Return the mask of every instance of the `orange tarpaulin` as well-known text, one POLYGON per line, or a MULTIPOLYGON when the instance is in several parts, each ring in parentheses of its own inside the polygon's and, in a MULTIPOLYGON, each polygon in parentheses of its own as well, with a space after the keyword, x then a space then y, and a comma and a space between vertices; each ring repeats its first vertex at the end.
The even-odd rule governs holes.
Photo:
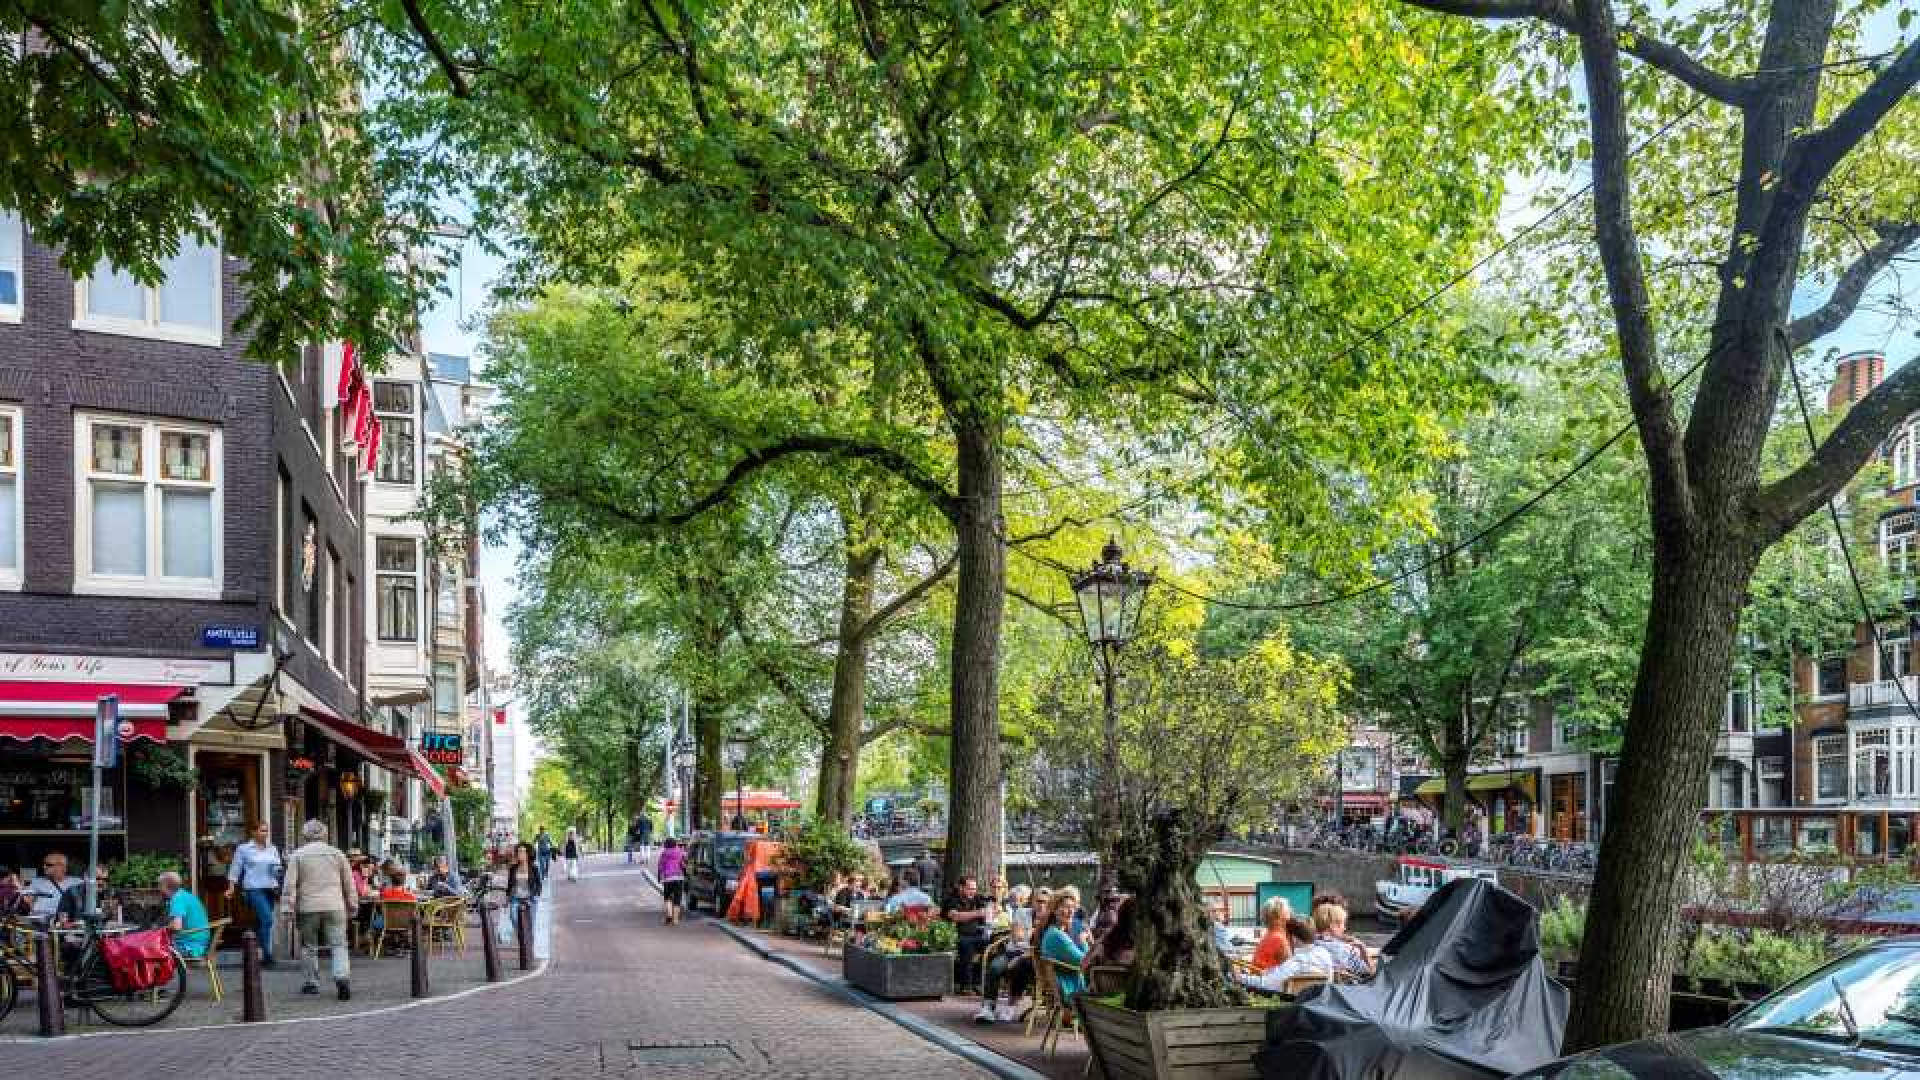
POLYGON ((729 920, 744 923, 758 922, 761 913, 759 894, 758 875, 760 871, 772 870, 782 845, 776 841, 755 840, 746 842, 745 851, 745 863, 733 897, 725 914, 729 920))

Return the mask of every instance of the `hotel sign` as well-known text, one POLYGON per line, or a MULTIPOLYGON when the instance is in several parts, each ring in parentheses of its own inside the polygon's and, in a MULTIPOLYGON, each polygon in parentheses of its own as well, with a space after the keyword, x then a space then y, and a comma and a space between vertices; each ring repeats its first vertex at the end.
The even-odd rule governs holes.
POLYGON ((186 686, 208 684, 231 685, 233 678, 232 660, 222 659, 105 656, 41 653, 0 653, 0 680, 121 683, 186 686))
POLYGON ((421 734, 421 747, 422 755, 430 764, 457 766, 463 762, 462 736, 454 733, 430 733, 421 734))

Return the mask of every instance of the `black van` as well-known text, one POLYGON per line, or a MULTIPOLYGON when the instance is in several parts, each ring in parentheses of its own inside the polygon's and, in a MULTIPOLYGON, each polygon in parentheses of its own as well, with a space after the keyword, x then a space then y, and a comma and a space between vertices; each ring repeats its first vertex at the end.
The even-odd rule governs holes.
POLYGON ((731 899, 745 864, 745 848, 748 840, 760 838, 753 834, 729 832, 696 832, 689 838, 686 865, 688 908, 698 910, 703 904, 714 914, 723 913, 731 899))

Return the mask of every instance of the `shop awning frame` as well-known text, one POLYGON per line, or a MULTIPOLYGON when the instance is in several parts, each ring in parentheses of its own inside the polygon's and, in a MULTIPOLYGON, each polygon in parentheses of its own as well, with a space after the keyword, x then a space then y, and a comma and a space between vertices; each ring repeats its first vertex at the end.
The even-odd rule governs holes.
MULTIPOLYGON (((1469 774, 1466 785, 1468 792, 1487 792, 1514 789, 1530 794, 1533 782, 1532 773, 1518 771, 1504 772, 1469 774)), ((1446 789, 1445 777, 1435 777, 1420 784, 1414 791, 1415 796, 1444 796, 1446 789)))
POLYGON ((421 755, 406 744, 404 740, 342 718, 319 708, 303 705, 300 709, 301 717, 319 729, 329 738, 353 751, 373 764, 399 774, 417 776, 437 797, 445 794, 445 781, 421 755))
POLYGON ((0 739, 23 742, 38 739, 57 741, 76 740, 91 744, 94 737, 94 718, 99 698, 110 695, 118 696, 121 721, 132 729, 122 742, 144 740, 164 744, 170 704, 189 690, 186 686, 38 681, 0 681, 0 739))

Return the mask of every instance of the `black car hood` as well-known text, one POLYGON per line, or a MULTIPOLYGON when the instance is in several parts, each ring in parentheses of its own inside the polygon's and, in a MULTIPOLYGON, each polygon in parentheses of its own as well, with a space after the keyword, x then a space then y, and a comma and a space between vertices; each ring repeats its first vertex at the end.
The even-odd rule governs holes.
POLYGON ((1721 1028, 1707 1028, 1679 1034, 1656 1037, 1568 1058, 1525 1075, 1530 1080, 1893 1080, 1920 1072, 1920 1054, 1896 1054, 1865 1047, 1856 1050, 1837 1043, 1721 1028))

